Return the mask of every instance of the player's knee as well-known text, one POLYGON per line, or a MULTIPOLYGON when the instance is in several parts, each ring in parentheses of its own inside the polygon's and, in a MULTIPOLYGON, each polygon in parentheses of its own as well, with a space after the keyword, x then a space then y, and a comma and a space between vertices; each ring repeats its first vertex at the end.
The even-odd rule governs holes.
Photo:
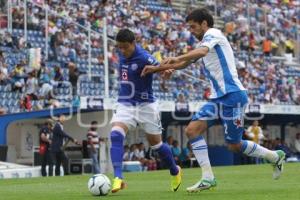
POLYGON ((161 143, 161 137, 159 137, 160 135, 156 136, 153 136, 149 137, 148 135, 148 141, 151 146, 153 146, 157 145, 161 143))
POLYGON ((185 133, 188 138, 193 138, 198 136, 200 134, 193 128, 188 126, 188 127, 185 128, 185 133))
POLYGON ((230 151, 235 152, 235 153, 240 152, 241 148, 241 147, 239 143, 237 144, 228 144, 228 148, 230 151))
POLYGON ((118 127, 118 128, 113 127, 111 134, 111 142, 114 143, 123 143, 124 135, 125 131, 118 127))

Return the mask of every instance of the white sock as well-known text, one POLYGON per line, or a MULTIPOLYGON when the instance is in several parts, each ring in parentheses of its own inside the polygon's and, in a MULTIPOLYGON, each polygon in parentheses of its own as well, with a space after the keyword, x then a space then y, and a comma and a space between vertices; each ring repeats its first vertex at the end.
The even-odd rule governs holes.
POLYGON ((209 157, 208 156, 208 152, 207 145, 203 137, 201 136, 200 136, 189 141, 192 147, 193 152, 198 162, 198 163, 202 170, 202 179, 211 180, 215 179, 214 178, 214 177, 210 163, 209 157))
POLYGON ((262 158, 266 159, 271 162, 274 163, 278 160, 278 153, 277 155, 276 151, 272 151, 257 144, 251 141, 245 140, 243 140, 242 143, 242 152, 246 155, 251 157, 255 157, 262 158))

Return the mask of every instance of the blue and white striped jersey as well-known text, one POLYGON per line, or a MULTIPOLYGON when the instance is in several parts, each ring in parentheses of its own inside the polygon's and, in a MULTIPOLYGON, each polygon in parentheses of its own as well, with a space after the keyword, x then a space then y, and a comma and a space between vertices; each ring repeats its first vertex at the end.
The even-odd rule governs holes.
POLYGON ((206 56, 202 58, 205 68, 204 70, 211 83, 211 94, 210 98, 212 99, 219 98, 229 93, 246 90, 238 78, 238 75, 236 67, 235 62, 233 51, 227 39, 220 30, 214 28, 210 28, 205 34, 201 42, 197 46, 197 48, 204 46, 209 48, 209 52, 206 56))

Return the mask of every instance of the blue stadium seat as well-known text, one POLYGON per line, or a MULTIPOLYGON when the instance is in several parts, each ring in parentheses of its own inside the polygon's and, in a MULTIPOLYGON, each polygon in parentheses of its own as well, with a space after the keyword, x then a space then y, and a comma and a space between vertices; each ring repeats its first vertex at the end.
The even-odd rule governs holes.
POLYGON ((11 99, 12 97, 12 92, 7 92, 7 96, 6 97, 7 99, 11 99))

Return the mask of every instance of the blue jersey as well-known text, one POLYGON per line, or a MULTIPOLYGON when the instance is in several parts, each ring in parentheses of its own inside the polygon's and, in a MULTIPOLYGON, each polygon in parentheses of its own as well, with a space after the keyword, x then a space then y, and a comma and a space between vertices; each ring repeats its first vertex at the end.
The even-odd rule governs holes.
POLYGON ((143 69, 146 65, 159 65, 158 61, 148 52, 138 45, 136 45, 133 55, 129 58, 124 57, 120 52, 118 52, 119 58, 119 81, 120 81, 118 102, 123 103, 128 103, 132 105, 135 105, 148 102, 150 103, 155 101, 152 88, 153 77, 152 73, 144 77, 141 77, 141 73, 143 69))

